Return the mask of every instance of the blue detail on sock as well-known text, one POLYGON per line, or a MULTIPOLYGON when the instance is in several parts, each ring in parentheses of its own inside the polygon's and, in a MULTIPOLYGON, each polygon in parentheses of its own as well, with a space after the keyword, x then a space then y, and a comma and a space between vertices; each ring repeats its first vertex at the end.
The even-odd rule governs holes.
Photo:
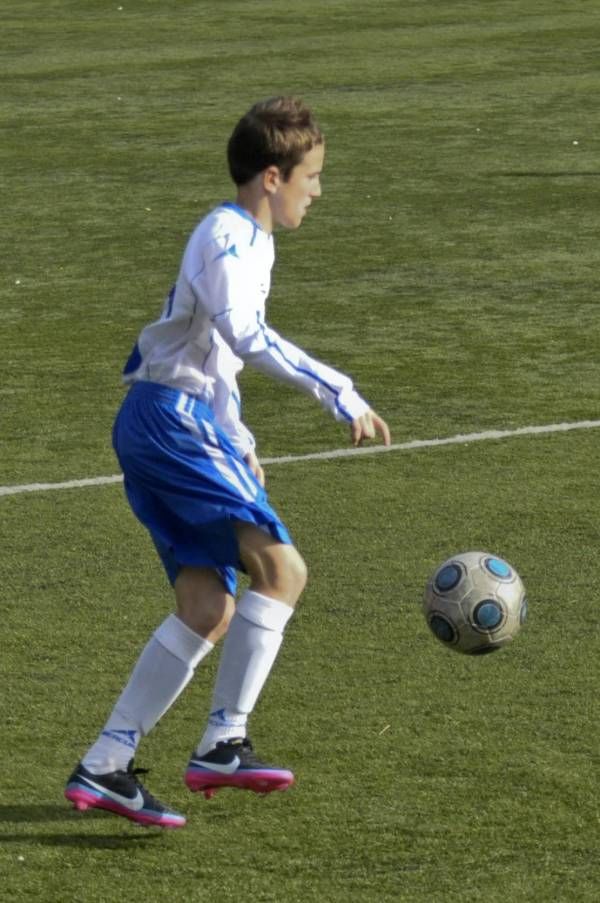
POLYGON ((214 711, 209 714, 209 718, 214 722, 219 723, 226 723, 225 714, 225 710, 223 707, 222 709, 214 711))
POLYGON ((227 718, 225 714, 225 708, 213 711, 209 715, 209 723, 213 726, 219 726, 238 727, 245 723, 245 716, 241 715, 240 716, 239 720, 232 720, 227 718))
POLYGON ((115 730, 111 729, 102 731, 102 735, 122 744, 134 750, 137 748, 137 738, 138 732, 135 730, 115 730))

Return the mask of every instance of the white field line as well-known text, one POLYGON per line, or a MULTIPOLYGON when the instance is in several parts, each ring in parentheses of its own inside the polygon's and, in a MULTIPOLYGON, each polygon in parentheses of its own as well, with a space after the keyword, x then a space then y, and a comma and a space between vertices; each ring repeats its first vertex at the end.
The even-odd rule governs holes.
MULTIPOLYGON (((600 428, 600 420, 586 420, 582 421, 522 427, 508 430, 491 430, 475 433, 454 435, 450 437, 408 441, 386 447, 381 445, 346 448, 313 453, 266 458, 260 459, 263 465, 275 465, 314 460, 326 460, 411 450, 458 444, 466 444, 490 440, 497 440, 536 435, 600 428)), ((0 496, 5 496, 25 493, 90 487, 121 483, 124 477, 117 475, 79 479, 53 483, 38 483, 0 487, 0 496)))

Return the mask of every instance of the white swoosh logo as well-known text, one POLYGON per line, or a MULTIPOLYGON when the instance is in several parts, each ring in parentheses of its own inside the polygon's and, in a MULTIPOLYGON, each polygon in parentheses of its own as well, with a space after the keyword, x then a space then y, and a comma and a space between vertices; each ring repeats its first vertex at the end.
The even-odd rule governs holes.
POLYGON ((133 811, 138 811, 142 809, 144 805, 144 800, 141 792, 138 788, 137 795, 133 798, 125 797, 98 784, 86 778, 86 783, 95 789, 101 791, 103 795, 107 796, 116 802, 133 811))
POLYGON ((237 770, 240 765, 240 759, 236 755, 231 762, 226 764, 207 762, 202 761, 197 763, 199 765, 204 769, 224 774, 231 774, 237 770))

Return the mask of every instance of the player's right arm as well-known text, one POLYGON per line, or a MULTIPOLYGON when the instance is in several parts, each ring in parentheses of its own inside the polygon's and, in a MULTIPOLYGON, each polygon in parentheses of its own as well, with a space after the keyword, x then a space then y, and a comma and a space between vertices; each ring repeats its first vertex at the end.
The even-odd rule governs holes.
POLYGON ((356 391, 350 377, 313 358, 300 348, 284 338, 266 324, 264 317, 264 297, 253 293, 253 284, 247 278, 240 260, 233 255, 226 255, 217 260, 218 272, 212 272, 211 321, 234 354, 245 362, 266 374, 295 386, 311 395, 338 420, 349 423, 352 443, 359 446, 365 439, 373 438, 379 433, 387 446, 390 442, 389 428, 356 391))
POLYGON ((373 439, 379 433, 385 446, 390 446, 391 442, 391 436, 389 428, 386 422, 377 414, 373 410, 369 410, 362 416, 353 420, 350 427, 350 431, 352 444, 356 447, 362 445, 364 439, 373 439))
POLYGON ((247 219, 229 218, 221 233, 202 249, 202 265, 198 267, 195 255, 190 260, 197 276, 190 275, 189 282, 204 312, 217 332, 237 358, 270 376, 290 384, 311 395, 338 420, 348 423, 352 442, 357 445, 379 433, 386 445, 390 442, 388 427, 357 392, 348 376, 313 358, 300 348, 282 337, 265 323, 265 303, 268 291, 273 255, 272 239, 255 226, 249 228, 247 219))

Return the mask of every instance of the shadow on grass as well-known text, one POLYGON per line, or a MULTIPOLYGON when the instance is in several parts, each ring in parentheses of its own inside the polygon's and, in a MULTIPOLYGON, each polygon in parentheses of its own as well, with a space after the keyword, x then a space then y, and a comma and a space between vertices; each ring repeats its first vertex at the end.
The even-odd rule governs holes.
MULTIPOLYGON (((0 825, 8 823, 16 824, 25 823, 31 824, 61 821, 71 818, 81 817, 71 809, 67 802, 59 804, 0 804, 0 825)), ((90 810, 84 817, 95 819, 106 815, 96 810, 90 810)))
POLYGON ((157 841, 163 833, 163 829, 153 829, 143 833, 132 830, 131 834, 113 834, 93 835, 81 832, 65 833, 52 832, 48 833, 21 833, 13 835, 0 837, 0 845, 7 845, 12 843, 21 847, 27 844, 34 844, 55 847, 69 847, 97 849, 110 849, 114 850, 127 848, 134 845, 138 848, 157 841))
POLYGON ((27 825, 32 826, 57 822, 68 822, 70 831, 54 832, 19 831, 13 834, 0 832, 0 844, 14 844, 33 843, 51 846, 86 846, 92 848, 118 849, 128 845, 152 842, 170 832, 158 827, 141 828, 133 823, 126 824, 124 819, 119 820, 125 833, 110 832, 102 835, 92 834, 85 831, 86 825, 97 830, 99 823, 106 822, 106 826, 115 825, 115 817, 109 813, 96 810, 90 810, 84 814, 76 813, 67 806, 58 804, 14 804, 0 806, 0 828, 10 825, 27 825))

